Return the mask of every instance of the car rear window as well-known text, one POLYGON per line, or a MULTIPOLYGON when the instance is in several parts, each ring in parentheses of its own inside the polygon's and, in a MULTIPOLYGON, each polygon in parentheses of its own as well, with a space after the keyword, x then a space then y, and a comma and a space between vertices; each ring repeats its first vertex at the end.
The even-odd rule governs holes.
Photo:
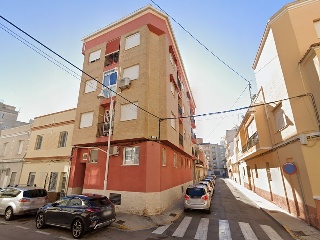
POLYGON ((187 188, 186 193, 188 196, 201 196, 205 195, 205 190, 202 188, 187 188))
POLYGON ((44 197, 47 196, 47 191, 44 189, 34 189, 32 190, 27 190, 23 192, 23 197, 30 198, 44 197))
POLYGON ((89 202, 91 206, 98 207, 107 206, 111 204, 110 200, 109 199, 105 197, 106 198, 98 198, 90 199, 89 202))

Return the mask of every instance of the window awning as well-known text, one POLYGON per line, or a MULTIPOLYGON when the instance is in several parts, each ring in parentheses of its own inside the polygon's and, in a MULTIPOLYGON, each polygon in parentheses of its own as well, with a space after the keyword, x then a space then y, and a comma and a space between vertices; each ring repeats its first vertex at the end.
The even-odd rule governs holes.
POLYGON ((107 55, 114 52, 119 50, 120 40, 120 38, 116 38, 118 39, 115 39, 111 41, 108 42, 106 46, 106 50, 105 54, 107 55))

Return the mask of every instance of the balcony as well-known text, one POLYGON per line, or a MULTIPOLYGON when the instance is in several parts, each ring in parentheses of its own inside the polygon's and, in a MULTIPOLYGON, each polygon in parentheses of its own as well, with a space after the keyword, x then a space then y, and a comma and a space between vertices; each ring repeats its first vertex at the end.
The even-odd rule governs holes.
POLYGON ((182 116, 182 109, 180 105, 178 105, 178 110, 179 116, 182 116))
POLYGON ((248 140, 244 146, 242 146, 242 153, 244 153, 254 146, 258 144, 259 142, 258 134, 256 131, 248 140))
MULTIPOLYGON (((97 126, 97 137, 104 137, 108 136, 109 132, 109 125, 110 127, 109 123, 105 122, 100 122, 102 123, 98 123, 97 126)), ((112 136, 113 129, 111 130, 111 134, 112 136)))
POLYGON ((196 128, 195 121, 194 117, 190 117, 191 123, 191 125, 193 129, 196 128))
POLYGON ((192 143, 197 144, 196 138, 196 134, 192 132, 191 135, 191 139, 192 143))
POLYGON ((182 134, 179 134, 179 143, 182 147, 183 145, 183 138, 182 134))

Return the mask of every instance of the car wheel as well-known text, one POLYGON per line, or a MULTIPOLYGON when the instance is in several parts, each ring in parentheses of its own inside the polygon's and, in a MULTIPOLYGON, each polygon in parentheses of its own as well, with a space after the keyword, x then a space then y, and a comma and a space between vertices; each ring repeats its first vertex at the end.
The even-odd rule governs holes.
POLYGON ((36 218, 36 228, 40 229, 45 227, 44 215, 43 213, 39 213, 36 218))
POLYGON ((84 225, 81 219, 78 218, 74 220, 72 224, 71 231, 72 229, 72 234, 75 239, 77 239, 81 238, 84 234, 84 225))
POLYGON ((13 216, 13 211, 12 207, 8 207, 5 211, 5 220, 8 221, 12 220, 13 216))

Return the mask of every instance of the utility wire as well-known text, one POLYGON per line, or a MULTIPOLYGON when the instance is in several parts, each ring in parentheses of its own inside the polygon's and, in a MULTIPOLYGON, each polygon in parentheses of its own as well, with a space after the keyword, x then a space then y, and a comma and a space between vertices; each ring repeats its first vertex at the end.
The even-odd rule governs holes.
POLYGON ((279 102, 288 100, 296 98, 299 98, 304 97, 309 95, 307 94, 303 94, 301 95, 295 96, 282 99, 269 102, 260 104, 255 104, 248 106, 234 109, 226 110, 215 112, 208 113, 195 115, 185 116, 183 116, 175 118, 161 118, 160 121, 174 119, 184 118, 188 118, 193 117, 193 118, 198 117, 208 116, 221 114, 238 111, 246 109, 248 109, 256 107, 263 106, 269 104, 274 104, 279 102))
POLYGON ((154 4, 169 17, 175 22, 186 32, 195 40, 210 53, 222 63, 227 67, 241 78, 247 82, 248 82, 249 86, 250 89, 251 87, 251 82, 243 76, 228 64, 224 61, 218 56, 210 50, 199 40, 189 31, 184 27, 163 9, 156 3, 152 0, 149 0, 154 4))
POLYGON ((138 108, 149 114, 154 117, 160 119, 159 117, 152 113, 140 107, 133 102, 124 97, 115 91, 104 85, 104 84, 97 80, 93 77, 75 65, 48 47, 38 40, 33 37, 29 34, 14 24, 2 16, 0 14, 0 18, 2 19, 23 33, 46 49, 66 62, 84 74, 97 82, 106 88, 110 91, 114 92, 117 95, 124 99, 130 103, 134 105, 138 108))

